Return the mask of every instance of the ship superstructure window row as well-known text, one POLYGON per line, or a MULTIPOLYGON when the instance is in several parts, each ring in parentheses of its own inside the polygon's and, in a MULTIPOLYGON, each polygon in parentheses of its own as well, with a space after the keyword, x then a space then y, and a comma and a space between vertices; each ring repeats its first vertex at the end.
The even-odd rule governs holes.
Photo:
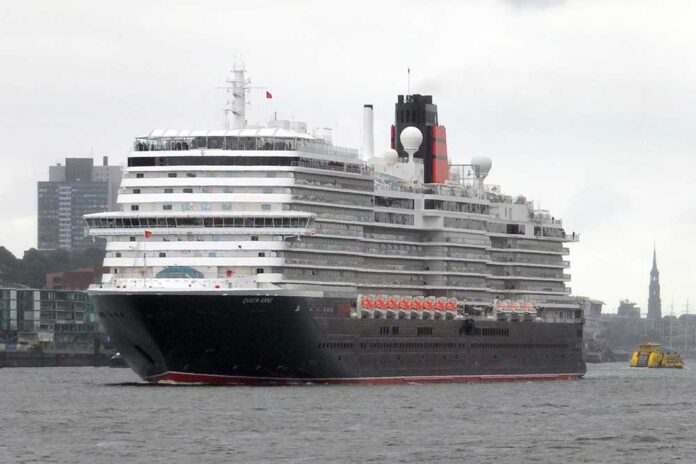
POLYGON ((129 217, 119 217, 117 218, 86 218, 87 223, 90 228, 110 228, 114 229, 129 228, 166 228, 193 227, 258 228, 265 227, 288 228, 307 228, 310 223, 307 218, 275 217, 129 217))
POLYGON ((489 205, 477 203, 471 203, 430 199, 425 199, 424 204, 425 209, 446 211, 451 212, 479 214, 488 215, 490 211, 489 205))
POLYGON ((197 156, 190 156, 132 157, 128 158, 128 167, 156 167, 179 166, 273 166, 304 167, 314 169, 363 174, 369 173, 367 168, 361 164, 310 158, 305 158, 293 156, 234 156, 201 155, 197 156))

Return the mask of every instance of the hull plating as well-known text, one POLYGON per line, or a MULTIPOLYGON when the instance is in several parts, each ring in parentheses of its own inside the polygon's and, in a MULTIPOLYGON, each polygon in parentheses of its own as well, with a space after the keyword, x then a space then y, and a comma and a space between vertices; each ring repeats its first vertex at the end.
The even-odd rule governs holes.
POLYGON ((142 378, 154 382, 160 381, 227 384, 374 383, 390 384, 418 382, 466 382, 516 380, 556 380, 582 377, 586 370, 581 354, 582 324, 445 320, 351 319, 349 300, 270 296, 115 294, 94 294, 93 298, 105 329, 129 366, 142 378))

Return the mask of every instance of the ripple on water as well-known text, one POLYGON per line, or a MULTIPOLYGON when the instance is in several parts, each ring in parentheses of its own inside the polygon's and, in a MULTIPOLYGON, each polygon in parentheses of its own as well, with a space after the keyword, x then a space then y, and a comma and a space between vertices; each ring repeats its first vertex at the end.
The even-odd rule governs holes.
POLYGON ((127 369, 85 368, 3 369, 1 373, 2 399, 0 403, 0 462, 38 462, 79 463, 108 462, 167 463, 188 462, 280 462, 288 463, 361 462, 454 462, 502 464, 524 462, 557 463, 598 462, 626 463, 691 462, 696 454, 696 416, 691 391, 696 371, 686 370, 673 375, 668 372, 644 374, 616 365, 592 365, 585 380, 570 382, 379 386, 213 387, 145 384, 127 369))

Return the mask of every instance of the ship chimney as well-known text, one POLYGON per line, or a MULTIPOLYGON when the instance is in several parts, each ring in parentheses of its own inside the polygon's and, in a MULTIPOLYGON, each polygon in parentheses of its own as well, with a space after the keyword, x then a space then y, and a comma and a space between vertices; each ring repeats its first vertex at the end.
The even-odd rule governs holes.
POLYGON ((374 130, 373 105, 365 103, 363 113, 363 135, 362 158, 366 161, 374 157, 374 130))

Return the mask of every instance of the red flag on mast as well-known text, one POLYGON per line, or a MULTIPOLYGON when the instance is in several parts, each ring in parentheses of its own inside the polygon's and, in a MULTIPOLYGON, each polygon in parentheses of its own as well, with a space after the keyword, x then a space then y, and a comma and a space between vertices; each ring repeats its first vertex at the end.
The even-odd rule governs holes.
POLYGON ((268 91, 266 91, 266 98, 268 99, 272 99, 272 94, 268 91))

